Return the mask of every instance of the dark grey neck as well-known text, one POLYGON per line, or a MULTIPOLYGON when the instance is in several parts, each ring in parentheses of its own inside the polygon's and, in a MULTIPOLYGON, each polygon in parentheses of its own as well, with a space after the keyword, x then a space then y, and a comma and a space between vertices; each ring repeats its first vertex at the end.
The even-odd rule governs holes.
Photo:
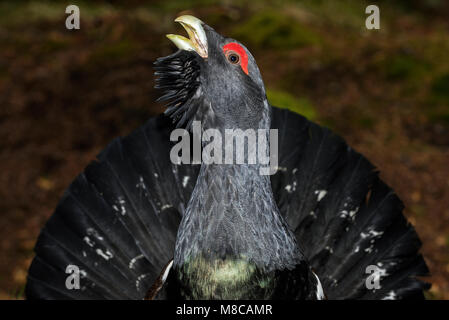
POLYGON ((190 259, 201 257, 212 260, 232 257, 238 259, 244 259, 267 271, 287 269, 291 269, 303 259, 296 243, 295 237, 289 230, 279 211, 274 199, 271 187, 270 176, 260 174, 260 164, 206 164, 202 163, 197 182, 179 228, 175 250, 174 265, 179 267, 190 259))

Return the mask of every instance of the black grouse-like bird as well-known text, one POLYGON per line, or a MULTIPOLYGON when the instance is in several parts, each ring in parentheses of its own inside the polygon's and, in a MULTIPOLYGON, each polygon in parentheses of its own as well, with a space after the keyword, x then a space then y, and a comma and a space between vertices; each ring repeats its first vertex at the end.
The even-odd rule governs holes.
MULTIPOLYGON (((184 26, 190 38, 168 35, 180 50, 155 62, 157 86, 166 92, 160 99, 167 101, 166 115, 151 119, 127 137, 115 139, 72 183, 42 231, 35 248, 36 255, 29 270, 26 295, 30 299, 329 299, 388 299, 421 298, 429 285, 416 278, 429 274, 419 250, 421 241, 402 213, 403 205, 391 189, 380 180, 374 166, 361 155, 350 148, 339 136, 297 114, 271 106, 267 100, 263 81, 254 58, 245 46, 233 39, 225 38, 195 17, 182 16, 175 20, 184 26), (275 175, 261 174, 262 164, 245 157, 244 163, 220 164, 211 161, 229 146, 219 147, 210 153, 204 153, 207 144, 204 139, 202 164, 175 164, 170 156, 175 142, 169 140, 174 128, 172 122, 193 132, 196 121, 200 121, 203 135, 213 128, 225 138, 228 129, 254 130, 268 141, 268 129, 278 129, 278 167, 275 175), (68 265, 79 269, 79 287, 66 286, 69 275, 68 265)), ((254 143, 244 138, 244 150, 267 156, 273 144, 254 143)), ((194 158, 195 146, 193 142, 192 154, 187 159, 194 158)))

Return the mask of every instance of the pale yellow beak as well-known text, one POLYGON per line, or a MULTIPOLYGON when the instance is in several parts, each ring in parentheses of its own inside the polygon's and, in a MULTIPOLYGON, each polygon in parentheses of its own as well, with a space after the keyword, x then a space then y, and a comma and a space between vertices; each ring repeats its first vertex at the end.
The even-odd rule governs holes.
POLYGON ((179 22, 184 28, 188 32, 189 38, 180 35, 168 34, 167 38, 173 42, 179 49, 183 50, 194 51, 198 53, 201 57, 206 58, 208 57, 208 50, 206 34, 202 25, 204 23, 199 19, 190 15, 184 15, 175 19, 175 22, 179 22))

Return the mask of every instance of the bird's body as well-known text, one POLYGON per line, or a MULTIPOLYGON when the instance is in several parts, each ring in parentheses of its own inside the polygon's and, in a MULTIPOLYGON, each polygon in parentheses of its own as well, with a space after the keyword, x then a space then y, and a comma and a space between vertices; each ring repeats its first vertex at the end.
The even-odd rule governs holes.
MULTIPOLYGON (((28 298, 72 298, 141 299, 145 297, 176 299, 324 299, 420 298, 427 285, 415 278, 428 272, 419 251, 420 243, 414 230, 402 215, 402 203, 380 179, 371 164, 336 135, 296 114, 269 105, 261 76, 254 59, 244 46, 232 39, 224 38, 195 18, 186 16, 179 18, 191 37, 169 36, 181 50, 156 62, 157 85, 166 91, 163 99, 168 100, 167 115, 189 129, 194 121, 201 121, 204 133, 213 128, 225 137, 227 129, 278 131, 279 168, 274 176, 260 174, 261 163, 249 163, 247 155, 244 163, 216 164, 209 161, 212 155, 204 154, 200 165, 172 163, 170 134, 174 128, 167 116, 153 118, 127 137, 113 141, 69 188, 41 234, 35 249, 37 255, 30 268, 26 292, 28 298), (81 290, 68 290, 65 286, 67 264, 79 266, 81 278, 81 290), (367 266, 376 266, 381 287, 373 291, 366 286, 367 266)), ((251 144, 248 139, 244 144, 247 150, 254 148, 263 155, 269 154, 269 145, 251 144)))
POLYGON ((290 270, 288 269, 267 271, 259 268, 245 257, 237 258, 227 256, 223 259, 211 260, 207 258, 197 258, 193 261, 185 264, 179 269, 172 273, 172 277, 168 279, 167 290, 165 298, 202 300, 207 299, 219 299, 232 300, 253 299, 262 300, 271 299, 306 299, 313 300, 324 298, 318 294, 318 283, 307 263, 303 261, 290 270))
POLYGON ((237 165, 233 166, 214 165, 201 168, 196 185, 179 229, 173 267, 177 285, 185 286, 186 297, 196 299, 218 298, 233 299, 257 298, 262 299, 300 296, 301 285, 309 276, 310 270, 296 243, 296 239, 286 225, 277 208, 272 194, 269 176, 259 176, 259 167, 237 165), (289 292, 279 292, 278 286, 285 290, 285 283, 297 282, 297 286, 292 286, 289 292))

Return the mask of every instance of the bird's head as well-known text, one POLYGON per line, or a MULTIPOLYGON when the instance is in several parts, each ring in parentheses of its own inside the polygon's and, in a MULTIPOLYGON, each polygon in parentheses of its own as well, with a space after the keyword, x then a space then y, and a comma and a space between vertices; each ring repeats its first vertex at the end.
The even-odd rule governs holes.
POLYGON ((230 128, 251 129, 265 128, 269 127, 269 108, 261 75, 254 58, 246 47, 236 40, 224 37, 197 18, 189 15, 183 15, 176 19, 187 31, 189 38, 183 36, 170 34, 166 36, 180 49, 176 52, 166 57, 160 58, 155 62, 156 87, 165 90, 164 95, 158 100, 167 102, 166 113, 177 122, 178 127, 183 126, 189 128, 193 120, 202 121, 203 128, 230 128))

